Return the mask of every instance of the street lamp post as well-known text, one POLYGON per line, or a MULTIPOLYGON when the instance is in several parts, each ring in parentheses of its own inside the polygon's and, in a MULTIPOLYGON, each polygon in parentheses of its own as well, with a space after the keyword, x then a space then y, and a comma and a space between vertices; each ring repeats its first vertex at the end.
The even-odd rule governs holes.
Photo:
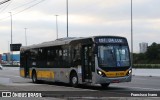
MULTIPOLYGON (((8 12, 10 13, 11 21, 11 44, 12 46, 12 12, 8 12)), ((12 48, 10 45, 11 56, 12 66, 13 64, 13 55, 12 48)))
POLYGON ((8 54, 10 52, 9 47, 10 49, 9 40, 8 42, 8 54))
POLYGON ((133 66, 133 18, 132 15, 133 17, 132 8, 132 0, 131 1, 131 66, 133 66))
POLYGON ((27 35, 26 34, 27 28, 23 28, 25 29, 25 41, 27 47, 27 35))
POLYGON ((56 28, 57 38, 58 40, 58 24, 57 17, 60 15, 55 15, 56 17, 56 28))
POLYGON ((67 38, 68 36, 68 0, 66 0, 66 6, 67 18, 67 38))

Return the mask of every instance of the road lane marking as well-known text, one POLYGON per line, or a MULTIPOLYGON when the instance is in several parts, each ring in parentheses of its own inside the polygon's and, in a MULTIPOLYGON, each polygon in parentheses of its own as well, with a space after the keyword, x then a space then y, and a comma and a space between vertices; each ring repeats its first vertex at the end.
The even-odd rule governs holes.
POLYGON ((16 77, 20 78, 20 76, 16 76, 10 75, 5 75, 0 77, 16 77))

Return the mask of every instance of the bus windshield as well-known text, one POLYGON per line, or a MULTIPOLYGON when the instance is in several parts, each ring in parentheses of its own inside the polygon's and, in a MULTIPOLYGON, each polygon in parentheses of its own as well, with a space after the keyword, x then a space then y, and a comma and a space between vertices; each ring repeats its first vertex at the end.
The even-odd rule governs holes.
POLYGON ((129 57, 129 51, 128 46, 124 45, 99 45, 98 48, 98 54, 99 66, 102 67, 125 67, 130 66, 129 57))

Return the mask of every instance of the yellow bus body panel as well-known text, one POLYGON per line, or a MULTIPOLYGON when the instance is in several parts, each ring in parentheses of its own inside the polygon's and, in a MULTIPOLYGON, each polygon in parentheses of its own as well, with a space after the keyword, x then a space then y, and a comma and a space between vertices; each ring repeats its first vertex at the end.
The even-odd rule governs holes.
POLYGON ((47 78, 54 79, 54 72, 52 71, 37 71, 37 78, 47 78))
POLYGON ((126 76, 126 75, 128 71, 128 70, 124 71, 119 71, 109 72, 103 71, 107 77, 113 78, 114 77, 122 77, 126 76))
POLYGON ((20 69, 20 75, 21 77, 25 77, 25 74, 24 69, 20 69))

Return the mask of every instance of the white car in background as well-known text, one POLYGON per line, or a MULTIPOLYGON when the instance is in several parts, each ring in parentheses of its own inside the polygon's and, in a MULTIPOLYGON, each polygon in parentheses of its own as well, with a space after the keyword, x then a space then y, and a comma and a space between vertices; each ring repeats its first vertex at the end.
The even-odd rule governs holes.
POLYGON ((2 71, 3 67, 0 63, 0 71, 1 69, 2 71))

